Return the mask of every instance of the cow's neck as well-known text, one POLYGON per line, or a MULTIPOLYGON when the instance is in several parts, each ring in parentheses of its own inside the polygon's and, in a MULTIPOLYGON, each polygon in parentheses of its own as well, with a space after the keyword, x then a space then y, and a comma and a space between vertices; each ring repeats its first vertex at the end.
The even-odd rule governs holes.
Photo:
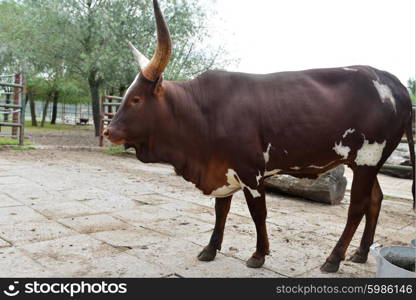
POLYGON ((160 120, 157 125, 157 134, 155 138, 155 146, 154 150, 157 157, 161 162, 166 162, 174 166, 177 173, 198 186, 204 173, 206 173, 207 162, 211 154, 207 152, 209 147, 203 145, 206 141, 205 137, 209 134, 205 119, 198 105, 198 101, 195 101, 198 96, 193 89, 188 83, 181 83, 165 82, 165 94, 163 108, 159 116, 160 120))

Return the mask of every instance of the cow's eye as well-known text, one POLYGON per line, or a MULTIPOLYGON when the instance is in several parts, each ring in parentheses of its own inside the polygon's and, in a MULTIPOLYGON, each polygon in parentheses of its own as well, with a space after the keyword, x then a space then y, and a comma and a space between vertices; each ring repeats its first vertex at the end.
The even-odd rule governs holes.
POLYGON ((133 99, 132 97, 132 102, 135 103, 139 103, 140 102, 140 98, 138 97, 134 97, 133 99))

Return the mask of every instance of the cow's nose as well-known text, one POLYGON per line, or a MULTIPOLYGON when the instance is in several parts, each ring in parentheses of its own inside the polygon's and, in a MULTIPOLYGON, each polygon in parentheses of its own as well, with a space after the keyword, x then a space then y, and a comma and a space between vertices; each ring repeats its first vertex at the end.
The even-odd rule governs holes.
POLYGON ((118 130, 114 128, 108 128, 103 131, 103 136, 105 136, 111 143, 119 145, 124 144, 125 144, 124 136, 123 133, 118 130))

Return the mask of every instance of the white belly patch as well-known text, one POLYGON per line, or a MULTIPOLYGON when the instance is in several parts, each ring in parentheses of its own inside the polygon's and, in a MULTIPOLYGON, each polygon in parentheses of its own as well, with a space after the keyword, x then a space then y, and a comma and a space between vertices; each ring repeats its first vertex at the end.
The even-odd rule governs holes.
MULTIPOLYGON (((237 191, 243 188, 247 188, 247 189, 251 194, 254 198, 259 197, 261 196, 259 192, 255 189, 252 189, 243 183, 239 178, 236 172, 232 169, 228 169, 227 173, 226 174, 227 184, 221 187, 214 190, 210 195, 212 196, 222 198, 220 197, 225 197, 229 196, 233 194, 237 191)), ((257 176, 255 180, 259 180, 257 176)))

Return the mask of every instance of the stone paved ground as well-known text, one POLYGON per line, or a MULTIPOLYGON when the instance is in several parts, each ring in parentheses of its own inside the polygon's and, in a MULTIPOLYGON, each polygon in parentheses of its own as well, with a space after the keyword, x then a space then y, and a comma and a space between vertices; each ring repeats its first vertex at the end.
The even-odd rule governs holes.
MULTIPOLYGON (((0 277, 34 276, 39 277, 91 277, 325 277, 374 277, 375 265, 373 258, 362 266, 347 261, 342 264, 339 272, 335 274, 321 274, 319 267, 332 249, 341 233, 346 220, 348 204, 348 194, 341 205, 332 207, 285 196, 268 194, 268 227, 272 254, 267 258, 264 268, 255 270, 245 267, 245 261, 254 250, 255 242, 254 226, 250 218, 241 192, 235 196, 227 223, 223 248, 214 262, 206 263, 197 261, 196 255, 208 241, 214 222, 213 200, 202 195, 191 185, 175 175, 171 168, 161 165, 146 165, 128 156, 111 156, 98 152, 84 152, 47 150, 21 151, 0 150, 0 277)), ((376 239, 381 244, 408 244, 415 235, 415 216, 409 200, 396 199, 395 193, 405 198, 410 198, 410 181, 380 176, 381 185, 390 195, 383 203, 376 239)), ((348 252, 350 254, 358 246, 363 227, 361 224, 348 252)))

